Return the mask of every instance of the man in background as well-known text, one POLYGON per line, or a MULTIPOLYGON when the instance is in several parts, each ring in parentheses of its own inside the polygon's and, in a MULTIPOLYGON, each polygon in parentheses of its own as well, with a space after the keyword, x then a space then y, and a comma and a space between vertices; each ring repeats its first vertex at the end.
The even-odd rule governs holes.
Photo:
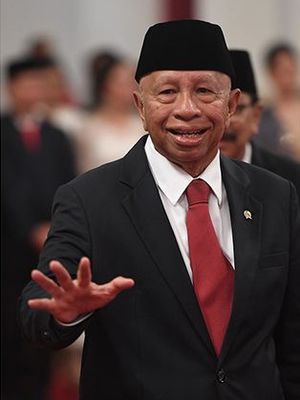
POLYGON ((254 136, 258 134, 262 107, 260 103, 253 69, 249 53, 245 50, 230 50, 232 60, 236 75, 236 85, 241 91, 236 111, 230 120, 230 124, 226 130, 220 144, 220 148, 222 153, 231 158, 244 161, 269 170, 293 182, 297 190, 298 195, 300 198, 300 164, 297 163, 286 157, 277 155, 269 151, 252 140, 254 136))
POLYGON ((31 270, 37 265, 39 253, 48 234, 53 196, 57 187, 75 177, 75 162, 71 145, 63 132, 45 120, 43 112, 46 98, 44 75, 48 68, 53 67, 50 59, 23 58, 12 62, 6 68, 6 82, 10 105, 7 113, 1 116, 1 162, 2 166, 1 217, 1 305, 2 387, 1 392, 5 400, 44 400, 50 360, 48 351, 31 347, 22 339, 16 320, 16 312, 17 300, 25 283, 29 278, 31 270))

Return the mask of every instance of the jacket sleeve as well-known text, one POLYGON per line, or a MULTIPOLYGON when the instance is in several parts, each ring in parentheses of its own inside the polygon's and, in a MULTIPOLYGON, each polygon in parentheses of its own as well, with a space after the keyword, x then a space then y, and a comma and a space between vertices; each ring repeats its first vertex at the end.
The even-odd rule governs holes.
MULTIPOLYGON (((66 267, 73 279, 75 278, 79 261, 81 257, 86 256, 91 258, 91 246, 89 238, 89 228, 85 212, 80 201, 79 197, 71 185, 67 184, 59 188, 54 198, 52 221, 50 231, 44 247, 41 254, 38 268, 49 277, 55 279, 49 268, 49 262, 52 260, 58 260, 66 267)), ((26 338, 35 345, 50 348, 62 348, 67 346, 77 339, 89 322, 89 318, 74 326, 62 326, 56 323, 50 314, 35 310, 30 309, 27 304, 28 299, 48 297, 47 293, 42 289, 33 281, 30 281, 23 291, 19 301, 19 322, 23 333, 26 338)))

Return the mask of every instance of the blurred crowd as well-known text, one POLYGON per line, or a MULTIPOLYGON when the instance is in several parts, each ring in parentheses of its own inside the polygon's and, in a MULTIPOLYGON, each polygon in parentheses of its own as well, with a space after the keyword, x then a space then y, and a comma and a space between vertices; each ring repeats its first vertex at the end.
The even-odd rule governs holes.
MULTIPOLYGON (((122 157, 145 132, 139 117, 135 111, 132 94, 135 89, 134 64, 122 55, 108 49, 100 49, 89 58, 87 68, 90 98, 87 104, 82 104, 82 100, 76 97, 52 43, 43 37, 33 41, 25 51, 5 66, 5 77, 6 107, 1 116, 1 160, 2 164, 1 227, 1 259, 2 263, 1 278, 1 313, 2 379, 1 400, 78 400, 78 387, 83 337, 66 349, 51 353, 30 347, 20 335, 16 313, 18 296, 30 277, 30 271, 36 266, 40 250, 47 236, 51 214, 51 203, 57 187, 90 169, 122 157)), ((300 162, 300 95, 298 55, 290 43, 279 43, 268 49, 266 56, 266 68, 270 81, 268 97, 260 100, 261 116, 256 129, 252 130, 250 139, 274 153, 300 162)), ((229 150, 229 156, 240 159, 239 154, 229 150)))

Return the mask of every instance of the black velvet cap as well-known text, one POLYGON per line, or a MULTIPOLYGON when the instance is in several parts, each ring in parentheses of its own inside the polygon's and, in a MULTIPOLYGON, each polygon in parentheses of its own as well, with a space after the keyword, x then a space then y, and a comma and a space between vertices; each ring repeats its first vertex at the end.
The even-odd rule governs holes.
POLYGON ((41 58, 29 57, 25 57, 23 58, 17 59, 7 64, 6 69, 6 75, 7 79, 11 80, 15 78, 20 74, 24 72, 39 70, 42 70, 56 65, 55 61, 51 58, 41 58))
POLYGON ((258 96, 254 73, 249 53, 245 50, 230 50, 230 53, 235 72, 236 79, 235 82, 235 87, 237 87, 246 93, 251 94, 257 97, 258 96))
POLYGON ((208 22, 197 20, 176 20, 156 24, 150 27, 146 33, 140 55, 135 76, 136 81, 139 82, 142 77, 154 71, 163 70, 207 70, 218 71, 227 74, 234 81, 234 72, 229 51, 227 47, 223 33, 219 26, 208 22))

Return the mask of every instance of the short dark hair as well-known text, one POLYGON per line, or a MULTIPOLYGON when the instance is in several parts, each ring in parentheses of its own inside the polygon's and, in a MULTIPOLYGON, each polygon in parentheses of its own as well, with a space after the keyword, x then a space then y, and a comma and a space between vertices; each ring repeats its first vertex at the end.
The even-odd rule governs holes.
POLYGON ((50 58, 43 58, 27 57, 14 60, 8 63, 6 67, 6 80, 13 80, 21 74, 25 72, 33 71, 37 71, 53 67, 57 65, 54 59, 50 58))

